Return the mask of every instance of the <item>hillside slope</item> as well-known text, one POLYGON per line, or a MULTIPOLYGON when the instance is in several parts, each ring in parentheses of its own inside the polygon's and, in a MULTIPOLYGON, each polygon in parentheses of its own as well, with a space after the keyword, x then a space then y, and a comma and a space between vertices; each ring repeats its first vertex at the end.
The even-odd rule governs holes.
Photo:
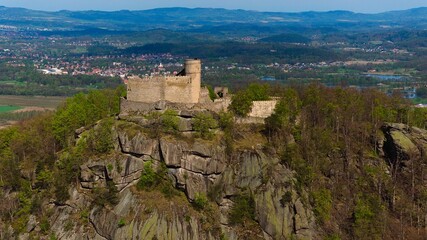
POLYGON ((158 106, 156 111, 127 115, 118 115, 117 102, 123 92, 107 90, 78 95, 70 100, 55 113, 39 117, 15 127, 0 130, 0 173, 2 202, 0 206, 0 238, 83 239, 246 239, 421 239, 425 236, 426 194, 427 190, 424 177, 427 131, 419 127, 425 127, 425 109, 413 108, 400 98, 387 96, 373 90, 333 89, 312 85, 298 89, 274 89, 281 97, 274 114, 266 120, 265 124, 251 125, 234 123, 231 113, 217 114, 198 109, 174 110, 158 106))
POLYGON ((137 31, 161 28, 175 30, 185 30, 233 24, 246 24, 263 26, 267 25, 276 26, 293 26, 314 28, 325 27, 335 27, 341 29, 351 27, 353 30, 379 28, 386 26, 399 28, 403 27, 423 29, 426 25, 426 8, 421 8, 372 14, 365 14, 346 11, 312 12, 289 13, 283 12, 264 12, 240 10, 234 10, 207 8, 163 8, 147 10, 133 11, 126 10, 109 12, 105 11, 62 11, 54 12, 38 11, 20 8, 14 8, 0 7, 0 19, 4 25, 12 26, 24 29, 28 28, 39 31, 54 30, 79 30, 99 28, 104 30, 131 31, 137 31))

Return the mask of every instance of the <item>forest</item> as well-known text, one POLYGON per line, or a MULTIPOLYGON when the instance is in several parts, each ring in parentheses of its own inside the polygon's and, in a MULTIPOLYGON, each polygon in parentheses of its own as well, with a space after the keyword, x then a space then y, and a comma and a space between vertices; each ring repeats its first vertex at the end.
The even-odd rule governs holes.
MULTIPOLYGON (((303 201, 313 208, 320 235, 327 239, 424 239, 426 223, 424 217, 427 213, 427 191, 423 174, 425 162, 425 156, 411 156, 403 162, 384 155, 380 146, 381 132, 389 123, 401 123, 416 128, 426 128, 427 110, 423 108, 416 108, 397 95, 389 96, 372 89, 358 90, 347 88, 329 88, 314 84, 303 86, 287 87, 254 84, 235 93, 229 113, 222 113, 215 117, 199 116, 201 120, 195 123, 199 132, 194 138, 214 139, 221 137, 221 143, 227 146, 228 157, 233 160, 233 153, 248 146, 240 144, 244 139, 255 134, 262 136, 263 152, 280 158, 280 164, 296 172, 296 180, 291 183, 296 192, 309 192, 303 201), (244 116, 252 101, 265 99, 273 95, 280 98, 273 115, 265 120, 265 124, 242 126, 232 122, 233 115, 244 116), (215 128, 219 128, 220 134, 211 135, 215 128)), ((79 181, 80 165, 89 159, 110 154, 113 148, 111 137, 114 122, 113 117, 119 113, 118 104, 119 98, 124 96, 124 88, 113 90, 93 90, 86 94, 81 93, 69 99, 54 112, 49 112, 0 131, 0 195, 4 199, 0 205, 0 218, 5 223, 10 223, 16 233, 23 232, 31 214, 41 220, 42 234, 56 236, 49 228, 50 212, 41 206, 49 199, 54 199, 55 204, 61 205, 70 197, 67 189, 79 181), (86 141, 75 142, 76 128, 90 131, 86 141)), ((150 119, 160 119, 160 125, 149 130, 155 136, 181 134, 175 131, 174 112, 165 113, 163 117, 151 115, 150 119)), ((117 192, 113 186, 94 191, 94 204, 115 204, 117 192)), ((254 218, 250 204, 244 206, 241 214, 234 217, 245 226, 254 218)), ((203 212, 208 199, 197 199, 204 202, 195 202, 193 206, 203 212)), ((154 183, 146 179, 148 175, 142 174, 141 181, 149 181, 148 189, 154 183)), ((282 196, 284 204, 290 200, 290 193, 282 196)), ((153 179, 158 173, 151 172, 153 179)), ((168 179, 161 174, 160 179, 168 179)))

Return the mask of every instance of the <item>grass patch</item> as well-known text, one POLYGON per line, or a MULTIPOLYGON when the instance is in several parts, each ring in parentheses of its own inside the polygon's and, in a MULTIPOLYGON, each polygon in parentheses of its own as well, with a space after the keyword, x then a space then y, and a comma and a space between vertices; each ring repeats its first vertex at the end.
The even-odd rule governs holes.
POLYGON ((0 106, 0 113, 10 112, 13 111, 21 109, 22 107, 10 105, 2 105, 4 106, 0 106))
POLYGON ((414 98, 416 99, 411 99, 412 103, 417 104, 427 104, 427 99, 421 98, 414 98))

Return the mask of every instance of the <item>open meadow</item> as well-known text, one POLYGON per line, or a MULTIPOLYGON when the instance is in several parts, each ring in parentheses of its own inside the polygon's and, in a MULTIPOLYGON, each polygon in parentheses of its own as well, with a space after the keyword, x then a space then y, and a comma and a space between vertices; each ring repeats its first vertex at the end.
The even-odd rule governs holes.
POLYGON ((52 111, 62 103, 65 99, 65 97, 56 97, 34 96, 28 96, 6 95, 0 95, 0 128, 10 125, 18 121, 27 119, 46 111, 52 111))
MULTIPOLYGON (((65 97, 61 97, 41 96, 29 96, 7 95, 0 95, 0 106, 7 106, 28 107, 37 107, 49 109, 54 109, 62 103, 65 99, 65 97)), ((11 109, 11 111, 16 110, 18 109, 11 109)), ((0 113, 1 111, 2 107, 1 109, 0 107, 0 113)))

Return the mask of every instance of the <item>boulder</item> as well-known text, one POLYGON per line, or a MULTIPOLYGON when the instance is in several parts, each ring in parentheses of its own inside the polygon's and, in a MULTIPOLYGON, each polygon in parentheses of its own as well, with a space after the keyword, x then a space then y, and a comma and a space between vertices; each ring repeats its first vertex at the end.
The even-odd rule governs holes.
POLYGON ((427 139, 426 141, 427 133, 425 130, 410 127, 404 124, 385 124, 382 128, 385 137, 383 144, 378 145, 383 147, 384 155, 388 158, 394 163, 398 163, 402 166, 408 166, 407 161, 414 159, 420 158, 425 150, 427 150, 427 139))
POLYGON ((166 138, 161 138, 160 141, 160 151, 163 159, 167 167, 171 167, 176 168, 181 166, 181 160, 183 156, 183 152, 187 147, 187 146, 179 142, 166 138))
POLYGON ((120 131, 122 132, 118 132, 118 135, 121 147, 122 152, 137 155, 148 155, 154 157, 152 158, 156 158, 158 154, 158 141, 155 139, 151 139, 146 136, 141 132, 137 132, 134 136, 129 134, 124 131, 120 131))
POLYGON ((28 233, 34 230, 38 223, 36 217, 37 216, 32 215, 31 214, 27 223, 26 230, 28 233))
POLYGON ((181 118, 179 118, 178 131, 182 132, 186 132, 191 131, 193 130, 192 121, 191 119, 181 118))

